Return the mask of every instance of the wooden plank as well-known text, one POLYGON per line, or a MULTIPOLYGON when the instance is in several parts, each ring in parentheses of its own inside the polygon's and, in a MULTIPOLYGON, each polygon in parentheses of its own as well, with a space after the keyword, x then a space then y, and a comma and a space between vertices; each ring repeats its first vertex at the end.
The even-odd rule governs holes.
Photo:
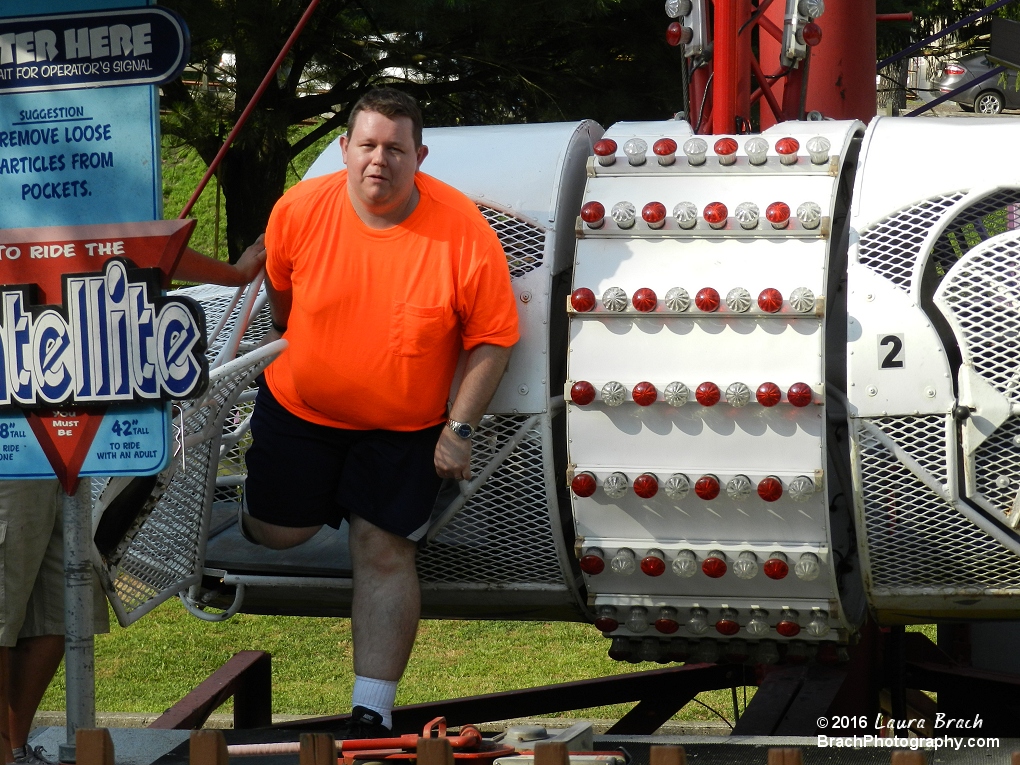
POLYGON ((75 733, 75 742, 76 762, 80 765, 114 765, 114 746, 109 731, 103 727, 102 729, 78 729, 75 733))
POLYGON ((918 751, 912 751, 898 750, 891 753, 891 765, 925 765, 927 760, 925 753, 918 751))
POLYGON ((335 738, 331 733, 302 733, 299 738, 300 746, 299 765, 337 765, 338 758, 335 738))
POLYGON ((419 738, 417 745, 417 765, 454 765, 454 759, 452 747, 448 739, 444 737, 437 738, 419 738))
POLYGON ((650 765, 687 765, 686 752, 682 746, 662 745, 655 745, 650 747, 650 765))
POLYGON ((191 733, 189 743, 189 757, 190 765, 228 765, 227 747, 224 735, 221 730, 196 730, 191 733))
POLYGON ((536 743, 534 750, 535 756, 534 765, 569 765, 569 753, 565 742, 545 741, 536 743))
POLYGON ((241 651, 236 654, 193 690, 153 722, 149 727, 159 729, 197 729, 203 725, 211 713, 231 697, 236 695, 235 704, 241 707, 240 721, 243 725, 238 725, 239 714, 235 709, 235 727, 269 726, 271 722, 271 655, 262 651, 241 651))

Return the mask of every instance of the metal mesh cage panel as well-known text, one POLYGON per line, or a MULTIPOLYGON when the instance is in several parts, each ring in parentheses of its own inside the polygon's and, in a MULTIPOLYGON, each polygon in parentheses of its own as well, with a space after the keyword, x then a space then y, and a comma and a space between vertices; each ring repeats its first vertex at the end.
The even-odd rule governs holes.
POLYGON ((929 591, 933 594, 977 594, 987 589, 1020 591, 1020 569, 1017 556, 1005 549, 950 505, 933 493, 901 464, 873 437, 862 431, 859 437, 864 512, 873 591, 878 595, 915 590, 929 591))
POLYGON ((1020 189, 1006 189, 995 193, 968 206, 955 215, 950 223, 934 244, 932 254, 938 269, 938 276, 942 277, 972 248, 991 237, 1020 227, 1020 189))
POLYGON ((268 357, 262 357, 214 380, 200 405, 191 404, 184 412, 185 438, 198 443, 189 444, 185 468, 172 465, 173 474, 165 491, 151 512, 133 533, 116 566, 103 574, 110 577, 114 596, 120 601, 121 610, 126 614, 141 610, 153 600, 175 594, 188 579, 198 574, 204 552, 203 530, 208 503, 207 492, 211 469, 219 459, 220 433, 219 423, 228 401, 233 401, 239 386, 243 386, 270 362, 268 357))
POLYGON ((242 396, 245 400, 238 401, 232 408, 223 424, 223 444, 217 474, 217 485, 214 492, 213 502, 237 504, 241 501, 242 486, 246 471, 244 455, 251 443, 249 423, 254 406, 254 398, 258 386, 251 386, 242 396))
POLYGON ((986 250, 960 261, 947 277, 939 292, 939 299, 953 314, 966 340, 966 361, 972 362, 974 371, 1013 402, 1020 402, 1020 272, 1020 234, 1007 238, 986 250))
POLYGON ((950 195, 935 197, 900 211, 872 226, 862 233, 859 244, 858 262, 872 269, 905 291, 910 291, 914 266, 921 253, 920 249, 927 235, 931 229, 951 206, 964 197, 963 192, 950 195))
POLYGON ((507 213, 479 203, 478 208, 489 224, 497 234, 506 255, 508 266, 512 278, 518 278, 540 267, 543 263, 545 243, 545 233, 540 229, 507 213))
MULTIPOLYGON (((436 539, 418 556, 419 577, 423 582, 509 584, 529 583, 565 586, 557 555, 546 491, 541 427, 536 423, 517 447, 436 539)), ((528 416, 494 416, 485 419, 473 442, 472 471, 477 473, 528 420, 528 416)))
POLYGON ((1020 418, 1010 418, 979 446, 974 455, 976 490, 1004 519, 1013 520, 1012 515, 1013 504, 1020 486, 1020 423, 1020 418))
POLYGON ((941 415, 890 417, 876 419, 869 421, 880 428, 912 458, 916 461, 937 481, 944 484, 948 482, 948 470, 946 446, 946 417, 941 415))

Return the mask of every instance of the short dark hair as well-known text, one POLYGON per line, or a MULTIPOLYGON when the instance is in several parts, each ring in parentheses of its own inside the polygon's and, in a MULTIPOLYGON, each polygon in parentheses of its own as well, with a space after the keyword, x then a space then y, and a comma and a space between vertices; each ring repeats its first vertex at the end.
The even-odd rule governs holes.
POLYGON ((357 117, 363 111, 375 112, 389 118, 406 117, 412 121, 412 130, 416 148, 423 144, 423 120, 421 111, 415 98, 399 90, 388 87, 379 87, 369 91, 354 104, 348 122, 348 135, 352 135, 357 117))

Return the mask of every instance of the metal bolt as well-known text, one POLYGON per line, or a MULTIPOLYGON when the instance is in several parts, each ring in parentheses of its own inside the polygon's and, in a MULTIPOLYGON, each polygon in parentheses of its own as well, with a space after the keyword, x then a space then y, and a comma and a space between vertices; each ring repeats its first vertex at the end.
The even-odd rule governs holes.
POLYGON ((527 303, 531 301, 532 297, 531 293, 527 291, 520 294, 520 299, 523 303, 527 303))
POLYGON ((929 386, 925 388, 924 393, 929 398, 934 398, 936 395, 936 391, 934 387, 929 386))
POLYGON ((529 387, 523 384, 519 387, 518 391, 520 395, 527 395, 529 392, 529 387))
POLYGON ((875 297, 873 293, 867 293, 866 296, 866 300, 869 302, 874 301, 875 297))
POLYGON ((999 476, 995 481, 996 486, 1000 489, 1005 489, 1009 488, 1011 482, 1009 478, 1005 476, 999 476))
POLYGON ((868 386, 867 391, 868 395, 871 396, 876 396, 878 392, 878 391, 877 387, 872 385, 873 386, 868 386))
POLYGON ((1019 446, 1020 446, 1020 435, 1014 437, 1013 441, 1014 445, 1019 446))

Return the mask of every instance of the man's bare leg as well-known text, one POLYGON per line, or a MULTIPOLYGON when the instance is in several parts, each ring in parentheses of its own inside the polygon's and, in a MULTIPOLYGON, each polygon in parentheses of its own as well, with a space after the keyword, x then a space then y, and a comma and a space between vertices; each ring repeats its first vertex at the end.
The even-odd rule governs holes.
POLYGON ((64 655, 64 637, 60 635, 46 635, 20 639, 17 646, 6 650, 8 658, 8 698, 10 745, 13 749, 26 746, 32 722, 40 702, 64 655))
POLYGON ((310 539, 321 529, 321 525, 306 527, 285 527, 272 524, 259 520, 245 513, 242 517, 244 525, 244 531, 251 539, 268 548, 278 550, 287 549, 298 545, 310 539))
POLYGON ((350 550, 353 567, 352 629, 354 648, 354 669, 357 676, 397 682, 404 672, 415 640, 420 611, 420 590, 415 564, 416 546, 413 542, 384 531, 352 513, 350 520, 350 550))

